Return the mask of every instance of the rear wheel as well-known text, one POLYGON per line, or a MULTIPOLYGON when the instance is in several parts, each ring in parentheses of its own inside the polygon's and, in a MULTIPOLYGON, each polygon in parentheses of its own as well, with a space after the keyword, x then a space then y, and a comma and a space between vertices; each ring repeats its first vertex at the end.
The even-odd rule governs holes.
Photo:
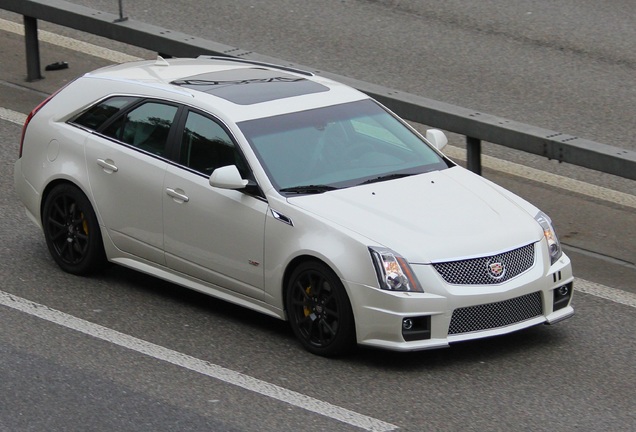
POLYGON ((63 184, 55 187, 48 195, 44 204, 42 216, 43 230, 48 248, 54 260, 65 271, 73 274, 84 275, 92 273, 102 268, 106 262, 103 244, 97 218, 87 197, 75 186, 68 184, 63 184))
POLYGON ((342 354, 351 349, 355 343, 355 329, 353 315, 348 297, 340 280, 330 268, 319 262, 306 262, 297 267, 292 274, 287 288, 286 299, 287 312, 292 329, 305 348, 312 353, 324 356, 330 356, 342 354))

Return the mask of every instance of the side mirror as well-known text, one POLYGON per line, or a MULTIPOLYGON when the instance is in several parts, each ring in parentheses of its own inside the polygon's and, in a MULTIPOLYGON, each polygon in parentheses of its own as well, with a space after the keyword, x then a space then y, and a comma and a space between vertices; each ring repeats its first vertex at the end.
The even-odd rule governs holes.
POLYGON ((236 190, 237 189, 243 189, 248 184, 248 180, 243 180, 236 166, 234 165, 229 165, 218 168, 213 171, 209 179, 209 184, 214 187, 236 190))
POLYGON ((445 147, 448 142, 447 138, 443 131, 436 129, 428 129, 426 132, 425 138, 436 148, 441 151, 445 147))

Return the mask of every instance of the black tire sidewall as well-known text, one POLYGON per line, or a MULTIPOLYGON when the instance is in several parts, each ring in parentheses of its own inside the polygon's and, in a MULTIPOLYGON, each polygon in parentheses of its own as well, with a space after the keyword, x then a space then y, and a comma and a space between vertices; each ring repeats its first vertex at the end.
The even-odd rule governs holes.
POLYGON ((330 357, 344 354, 352 350, 355 346, 356 339, 355 334, 355 322, 349 298, 343 285, 339 277, 326 265, 319 261, 308 261, 301 264, 292 272, 286 292, 286 306, 287 314, 292 330, 301 343, 308 351, 321 356, 330 357), (339 327, 336 335, 332 341, 326 346, 319 347, 305 340, 295 320, 295 313, 293 310, 293 294, 294 286, 299 277, 306 271, 316 271, 322 273, 331 285, 334 292, 339 314, 339 327))
POLYGON ((42 225, 45 238, 50 254, 59 267, 69 273, 79 275, 85 275, 90 274, 102 269, 106 261, 102 239, 98 221, 94 211, 90 202, 84 193, 74 185, 68 184, 63 184, 57 186, 47 195, 42 212, 42 225), (87 252, 78 263, 71 264, 62 259, 57 251, 55 246, 52 242, 47 220, 54 202, 59 198, 66 195, 74 200, 80 211, 84 214, 88 227, 88 241, 87 252))

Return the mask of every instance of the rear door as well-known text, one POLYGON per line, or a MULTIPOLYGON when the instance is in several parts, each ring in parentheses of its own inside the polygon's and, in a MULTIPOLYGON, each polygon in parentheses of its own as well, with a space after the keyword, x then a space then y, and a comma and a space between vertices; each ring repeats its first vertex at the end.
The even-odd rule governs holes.
POLYGON ((163 214, 162 209, 163 183, 168 162, 166 157, 170 133, 179 106, 155 100, 146 100, 136 104, 125 113, 104 126, 99 132, 92 135, 86 141, 86 158, 91 191, 99 214, 114 245, 124 252, 161 264, 165 264, 163 248, 163 214))

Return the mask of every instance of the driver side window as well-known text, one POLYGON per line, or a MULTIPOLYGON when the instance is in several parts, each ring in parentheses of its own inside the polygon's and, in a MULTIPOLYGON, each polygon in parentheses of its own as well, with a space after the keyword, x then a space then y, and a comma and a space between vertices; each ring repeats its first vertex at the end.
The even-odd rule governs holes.
POLYGON ((179 163, 204 174, 209 175, 217 168, 229 165, 236 165, 242 173, 242 159, 238 153, 234 144, 227 132, 217 123, 211 119, 195 112, 189 112, 187 118, 181 141, 179 157, 179 163))

